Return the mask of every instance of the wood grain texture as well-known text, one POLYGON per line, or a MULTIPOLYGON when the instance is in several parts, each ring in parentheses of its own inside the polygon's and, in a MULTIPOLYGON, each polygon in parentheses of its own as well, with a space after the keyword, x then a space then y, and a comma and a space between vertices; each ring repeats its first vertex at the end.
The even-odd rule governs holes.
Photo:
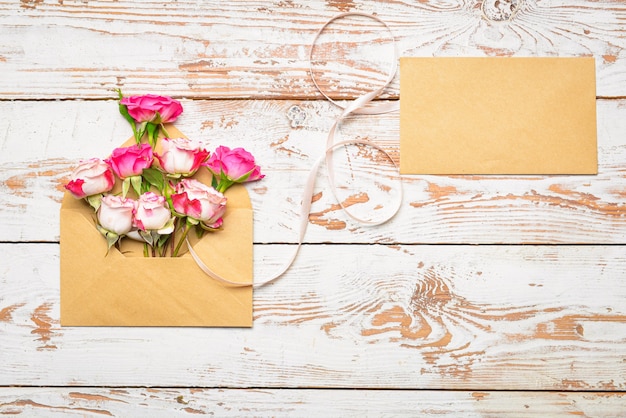
MULTIPOLYGON (((311 1, 289 0, 219 2, 215 1, 0 0, 0 329, 0 416, 183 416, 202 414, 224 416, 571 416, 617 417, 626 410, 626 144, 626 3, 612 0, 311 1), (374 228, 361 227, 346 218, 320 172, 304 248, 284 278, 255 292, 253 329, 189 328, 72 328, 59 325, 59 205, 67 175, 79 159, 106 155, 131 134, 128 125, 117 112, 114 99, 116 87, 128 94, 160 93, 181 98, 186 111, 176 124, 186 134, 216 145, 242 146, 254 153, 268 176, 249 187, 255 218, 255 273, 258 279, 273 274, 294 251, 301 190, 309 168, 322 152, 326 134, 340 111, 322 98, 310 79, 307 54, 316 31, 337 12, 373 13, 388 23, 402 56, 592 56, 596 60, 599 175, 591 176, 406 176, 401 210, 390 223, 374 228), (300 120, 288 116, 293 105, 300 120)), ((312 66, 322 89, 336 99, 354 98, 384 81, 394 54, 388 31, 371 19, 351 18, 333 23, 317 42, 312 66)), ((397 175, 382 154, 360 146, 336 151, 339 200, 359 215, 383 215, 396 195, 397 175)), ((352 118, 341 127, 342 138, 374 139, 399 162, 398 114, 352 118)), ((397 76, 381 99, 399 99, 397 76)))
MULTIPOLYGON (((597 1, 569 0, 556 3, 533 0, 521 1, 512 19, 503 21, 482 11, 494 5, 492 0, 397 2, 274 1, 200 2, 189 0, 168 4, 152 1, 123 1, 23 0, 19 2, 3 0, 0 4, 0 29, 3 41, 0 49, 0 99, 108 98, 113 90, 120 87, 129 93, 162 93, 179 97, 212 98, 308 98, 319 97, 308 75, 308 51, 316 31, 332 16, 341 11, 354 11, 375 14, 387 22, 395 35, 400 56, 595 56, 597 63, 599 96, 626 96, 625 7, 621 2, 606 0, 597 1)), ((388 35, 380 24, 367 19, 351 18, 349 22, 337 22, 320 41, 315 67, 323 88, 336 97, 351 97, 364 92, 367 86, 383 80, 393 54, 388 35)), ((388 91, 388 97, 398 97, 398 81, 388 91)))
MULTIPOLYGON (((188 328, 80 328, 59 326, 58 244, 3 244, 0 250, 8 262, 0 276, 0 341, 0 385, 83 386, 149 386, 255 388, 378 388, 490 390, 582 390, 623 391, 626 385, 626 255, 620 246, 522 246, 306 245, 288 273, 277 282, 254 292, 254 325, 252 329, 188 328)), ((255 277, 271 275, 293 250, 293 245, 255 245, 255 277)))
POLYGON ((184 417, 196 415, 213 415, 223 417, 258 416, 287 417, 323 416, 334 417, 419 416, 435 415, 439 417, 524 417, 580 415, 604 418, 620 416, 619 411, 626 407, 626 398, 622 393, 606 392, 570 393, 556 392, 551 393, 497 392, 481 391, 465 392, 447 391, 311 390, 249 389, 239 390, 209 389, 145 388, 86 388, 11 388, 0 391, 0 414, 55 417, 73 415, 88 417, 119 416, 184 417))
MULTIPOLYGON (((375 228, 357 225, 343 213, 329 189, 324 167, 318 179, 306 242, 368 243, 626 243, 626 149, 623 138, 626 127, 626 100, 598 100, 598 141, 599 175, 592 176, 403 176, 404 198, 399 214, 389 223, 375 228)), ((5 117, 0 120, 0 222, 3 226, 1 241, 57 241, 59 208, 64 183, 78 160, 96 156, 103 157, 131 135, 130 128, 119 114, 114 101, 27 102, 0 102, 0 111, 5 117)), ((295 242, 301 195, 308 171, 323 151, 327 133, 338 113, 337 108, 324 101, 186 101, 185 111, 176 126, 188 135, 206 141, 212 149, 218 145, 243 146, 254 154, 268 176, 260 182, 248 185, 255 214, 255 241, 259 243, 295 242), (301 125, 293 128, 286 112, 296 105, 308 116, 301 125)), ((377 219, 391 210, 398 193, 398 177, 391 164, 382 154, 363 147, 352 147, 335 152, 339 198, 356 214, 377 219)), ((354 117, 341 128, 342 138, 359 138, 377 141, 399 161, 398 114, 389 114, 372 117, 354 117)))

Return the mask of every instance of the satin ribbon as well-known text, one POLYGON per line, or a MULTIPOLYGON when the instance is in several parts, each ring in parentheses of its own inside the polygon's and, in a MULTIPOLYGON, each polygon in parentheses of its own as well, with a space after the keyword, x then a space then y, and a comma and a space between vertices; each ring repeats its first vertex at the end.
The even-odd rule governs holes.
POLYGON ((235 282, 225 278, 212 271, 200 258, 187 239, 187 244, 191 255, 203 272, 218 281, 233 287, 244 287, 248 286, 261 287, 281 277, 291 266, 294 262, 302 245, 308 224, 316 178, 322 162, 326 161, 328 178, 333 195, 345 214, 357 222, 364 225, 373 226, 382 224, 394 217, 401 207, 403 196, 402 184, 397 164, 383 148, 372 141, 361 139, 336 140, 337 132, 342 121, 351 115, 372 115, 388 113, 399 109, 399 101, 380 103, 375 106, 367 106, 387 88, 394 78, 397 70, 398 56, 394 39, 391 30, 385 22, 375 16, 357 12, 348 12, 336 15, 326 22, 318 31, 313 39, 309 53, 309 72, 315 86, 324 97, 343 110, 329 130, 324 154, 315 161, 309 173, 303 192, 300 214, 299 231, 297 246, 293 254, 284 265, 273 275, 261 281, 235 282), (392 65, 385 82, 378 88, 364 94, 344 106, 331 98, 320 87, 313 73, 313 51, 318 40, 324 31, 333 21, 350 16, 358 16, 372 19, 382 24, 390 34, 393 42, 394 54, 392 65), (398 199, 391 214, 378 220, 363 219, 351 213, 337 195, 332 155, 337 148, 348 145, 364 145, 375 149, 383 153, 393 164, 398 173, 399 185, 398 199))

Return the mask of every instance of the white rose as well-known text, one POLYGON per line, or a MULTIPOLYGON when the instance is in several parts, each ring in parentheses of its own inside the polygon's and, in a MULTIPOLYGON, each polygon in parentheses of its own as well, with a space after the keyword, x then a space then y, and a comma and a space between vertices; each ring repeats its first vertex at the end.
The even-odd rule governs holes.
POLYGON ((113 195, 107 195, 103 197, 100 207, 98 210, 98 220, 101 227, 106 230, 114 233, 118 235, 125 235, 132 229, 133 214, 137 203, 133 199, 128 199, 113 195))
POLYGON ((161 141, 162 153, 157 155, 161 168, 166 172, 170 174, 188 176, 193 175, 206 160, 209 156, 209 153, 199 141, 183 138, 170 139, 165 138, 161 141))
MULTIPOLYGON (((165 227, 170 221, 172 217, 171 211, 167 205, 165 197, 156 194, 151 192, 148 192, 141 195, 137 202, 137 205, 134 220, 134 225, 141 230, 145 231, 156 230, 158 231, 165 227)), ((160 231, 161 234, 166 234, 170 232, 160 231)))

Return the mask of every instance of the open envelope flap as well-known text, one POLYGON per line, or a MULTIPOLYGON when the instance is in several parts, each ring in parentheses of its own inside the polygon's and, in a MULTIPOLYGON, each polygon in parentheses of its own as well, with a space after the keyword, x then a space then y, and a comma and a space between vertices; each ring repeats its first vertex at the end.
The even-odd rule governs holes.
MULTIPOLYGON (((176 258, 127 257, 114 247, 106 255, 106 241, 96 229, 93 210, 84 202, 66 193, 61 206, 61 325, 66 326, 221 326, 252 327, 252 287, 228 287, 205 275, 188 253, 176 258)), ((251 204, 245 187, 236 184, 227 191, 228 202, 222 230, 207 234, 194 245, 194 249, 211 269, 233 281, 250 282, 253 276, 252 258, 253 254, 253 222, 251 204)))

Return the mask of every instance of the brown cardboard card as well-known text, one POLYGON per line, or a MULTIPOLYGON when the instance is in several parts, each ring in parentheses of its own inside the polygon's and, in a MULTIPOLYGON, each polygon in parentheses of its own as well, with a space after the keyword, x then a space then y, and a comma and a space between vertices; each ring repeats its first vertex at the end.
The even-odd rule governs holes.
POLYGON ((595 90, 595 64, 593 58, 430 58, 404 57, 400 60, 400 168, 402 174, 597 174, 597 142, 595 90))
MULTIPOLYGON (((113 246, 107 254, 107 242, 95 227, 95 214, 86 202, 74 198, 66 192, 61 205, 61 325, 66 326, 203 326, 252 327, 252 287, 234 287, 221 284, 201 271, 188 252, 179 257, 144 258, 142 244, 125 238, 122 244, 122 253, 113 246)), ((250 199, 244 186, 235 185, 226 192, 228 201, 222 229, 205 235, 192 244, 201 259, 216 273, 230 280, 243 283, 250 282, 253 275, 252 259, 253 223, 250 199)), ((210 185, 210 176, 204 168, 195 177, 210 185)), ((167 126, 168 133, 173 137, 184 136, 172 126, 167 126)))

